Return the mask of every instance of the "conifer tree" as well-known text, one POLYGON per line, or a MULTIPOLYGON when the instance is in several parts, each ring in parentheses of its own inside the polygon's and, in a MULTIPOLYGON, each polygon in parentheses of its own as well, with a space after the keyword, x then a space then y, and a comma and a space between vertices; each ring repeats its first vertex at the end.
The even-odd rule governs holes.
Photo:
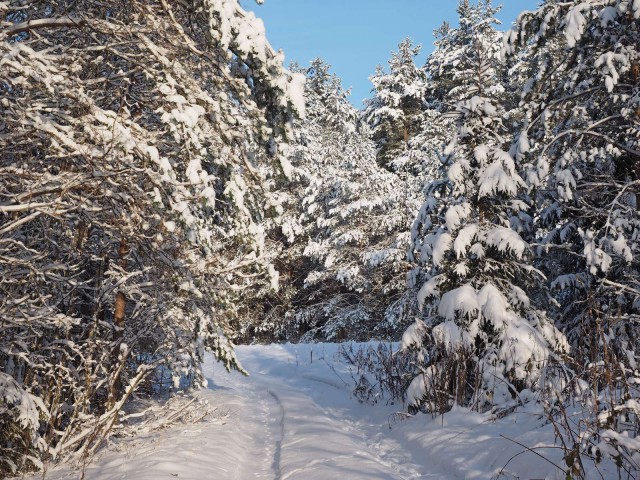
POLYGON ((640 289, 638 285, 640 217, 639 211, 640 157, 640 3, 626 0, 589 1, 546 2, 537 11, 522 14, 514 28, 505 36, 505 55, 522 55, 531 71, 522 99, 525 122, 519 135, 517 153, 526 165, 526 179, 535 201, 541 266, 549 276, 557 300, 559 324, 572 344, 577 376, 589 381, 590 389, 579 398, 591 418, 584 419, 590 429, 580 446, 592 446, 597 455, 612 456, 620 466, 638 468, 632 459, 634 448, 620 436, 626 418, 638 418, 627 407, 640 393, 632 384, 638 375, 640 289), (602 366, 583 370, 581 365, 602 366))
POLYGON ((359 112, 348 102, 348 93, 323 60, 315 59, 309 67, 301 70, 307 77, 305 89, 306 117, 294 123, 295 141, 290 150, 291 181, 282 192, 284 213, 276 230, 282 246, 277 265, 285 289, 267 304, 272 305, 261 320, 255 319, 253 330, 267 337, 310 340, 367 339, 371 334, 384 335, 394 328, 395 316, 388 318, 386 310, 389 303, 404 291, 405 262, 410 214, 417 206, 406 207, 407 196, 401 178, 378 166, 367 126, 361 123, 359 112))
POLYGON ((436 48, 427 61, 426 72, 429 78, 428 97, 438 102, 444 111, 454 109, 458 101, 467 100, 477 94, 477 79, 481 77, 492 83, 483 86, 485 91, 497 97, 505 89, 501 82, 501 66, 499 61, 502 35, 495 26, 500 24, 495 15, 501 10, 501 6, 494 7, 491 0, 479 0, 477 4, 472 4, 467 0, 460 0, 457 9, 459 24, 455 29, 446 21, 434 32, 436 48), (485 58, 481 66, 475 60, 480 53, 485 58), (491 69, 491 75, 476 69, 491 69))
MULTIPOLYGON (((418 302, 424 314, 404 333, 403 348, 416 350, 420 373, 409 386, 408 395, 411 404, 433 410, 447 409, 453 402, 478 408, 505 403, 523 390, 538 387, 545 366, 565 349, 565 340, 541 310, 532 304, 527 291, 543 278, 533 266, 531 248, 518 233, 529 228, 528 206, 520 198, 525 186, 511 153, 509 129, 503 124, 504 110, 498 99, 497 74, 493 67, 495 46, 491 38, 483 35, 482 29, 470 37, 466 45, 465 62, 459 66, 465 74, 473 72, 473 81, 463 84, 465 91, 455 109, 456 132, 446 149, 446 177, 433 183, 413 230, 413 257, 420 267, 412 272, 419 287, 418 302)), ((462 2, 460 12, 474 11, 467 2, 462 2)), ((461 25, 471 21, 462 17, 461 25)), ((490 10, 484 2, 480 7, 490 10)))
POLYGON ((382 66, 378 66, 375 73, 370 79, 373 84, 374 97, 367 100, 364 115, 365 120, 371 126, 372 136, 378 150, 377 158, 380 165, 386 168, 391 168, 390 164, 407 146, 410 139, 419 131, 420 125, 419 115, 423 107, 425 82, 426 78, 424 71, 416 66, 415 59, 421 49, 420 45, 414 46, 412 40, 408 38, 399 43, 398 52, 392 52, 392 56, 388 63, 390 71, 386 72, 382 66))
MULTIPOLYGON (((545 245, 552 251, 565 256, 567 247, 582 259, 564 264, 574 272, 557 279, 553 285, 567 287, 579 295, 592 293, 601 298, 580 312, 574 309, 572 318, 581 317, 591 308, 632 313, 635 287, 628 283, 636 272, 633 264, 637 222, 636 200, 638 138, 634 131, 638 123, 638 28, 637 23, 638 9, 630 2, 621 1, 602 6, 601 2, 590 2, 559 4, 549 1, 535 13, 524 15, 507 37, 506 53, 512 53, 519 48, 526 48, 527 60, 532 71, 523 99, 526 123, 519 135, 518 152, 527 162, 527 181, 535 193, 545 245)), ((585 338, 579 330, 573 331, 574 324, 567 333, 577 342, 585 338)))

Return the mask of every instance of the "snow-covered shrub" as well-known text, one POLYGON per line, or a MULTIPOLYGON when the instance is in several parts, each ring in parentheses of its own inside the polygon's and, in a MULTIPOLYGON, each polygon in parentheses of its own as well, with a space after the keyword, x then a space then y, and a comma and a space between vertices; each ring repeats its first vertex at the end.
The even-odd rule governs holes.
POLYGON ((5 471, 16 473, 19 467, 28 462, 30 467, 40 467, 39 453, 47 447, 40 437, 39 432, 41 415, 44 419, 49 413, 38 397, 27 392, 15 378, 0 371, 0 439, 1 445, 10 445, 11 449, 3 448, 3 453, 0 459, 0 472, 5 471))
POLYGON ((568 381, 560 391, 546 392, 540 398, 544 404, 546 413, 555 430, 556 442, 563 451, 563 458, 567 472, 571 473, 571 478, 588 478, 585 472, 612 462, 618 469, 618 478, 635 478, 640 472, 640 378, 637 372, 629 372, 614 356, 597 363, 587 364, 573 372, 565 371, 568 375, 568 381))
MULTIPOLYGON (((464 405, 477 409, 483 409, 488 400, 492 400, 494 389, 482 389, 481 379, 483 378, 481 368, 475 360, 474 352, 467 345, 448 345, 437 343, 435 339, 423 336, 424 341, 433 342, 435 347, 430 349, 431 361, 426 363, 419 352, 417 358, 411 354, 416 352, 413 348, 403 349, 399 351, 411 357, 412 372, 411 381, 406 387, 405 397, 409 412, 414 413, 420 411, 435 415, 447 412, 455 405, 464 405)), ((497 385, 499 391, 504 390, 504 385, 497 385)))

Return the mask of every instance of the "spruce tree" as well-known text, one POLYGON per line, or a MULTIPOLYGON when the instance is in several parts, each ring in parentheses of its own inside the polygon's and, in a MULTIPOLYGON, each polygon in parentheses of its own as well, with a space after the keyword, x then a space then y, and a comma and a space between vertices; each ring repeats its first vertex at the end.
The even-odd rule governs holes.
MULTIPOLYGON (((497 75, 493 66, 496 45, 482 34, 482 29, 468 39, 463 72, 474 72, 473 81, 465 84, 465 92, 453 113, 457 130, 444 152, 446 176, 433 184, 429 190, 431 194, 423 206, 413 229, 413 257, 420 267, 413 271, 422 315, 405 333, 402 347, 417 351, 417 365, 420 371, 409 387, 408 396, 411 404, 433 410, 447 409, 453 402, 478 408, 506 403, 524 390, 539 387, 544 369, 565 347, 565 341, 541 309, 532 303, 527 292, 543 278, 532 265, 532 250, 519 234, 530 220, 526 214, 528 207, 520 198, 526 184, 518 172, 518 167, 510 152, 510 131, 503 123, 504 109, 499 102, 497 75)), ((467 11, 468 3, 462 1, 460 12, 467 11)), ((462 18, 460 23, 466 25, 470 19, 462 18)))
POLYGON ((526 164, 526 179, 535 201, 541 267, 548 274, 558 304, 558 323, 571 343, 577 376, 589 382, 589 388, 581 391, 579 398, 587 413, 584 424, 589 426, 580 446, 593 446, 589 452, 612 457, 623 468, 638 468, 632 457, 638 451, 619 432, 638 428, 637 411, 628 408, 640 394, 633 385, 638 375, 640 285, 638 264, 640 229, 640 133, 640 3, 625 0, 589 1, 546 2, 536 11, 521 15, 514 29, 506 35, 505 54, 523 56, 532 71, 521 101, 525 122, 519 136, 518 153, 526 164))
POLYGON ((366 101, 364 117, 371 128, 373 138, 378 150, 377 156, 379 164, 386 168, 392 169, 390 164, 402 151, 406 149, 409 141, 420 129, 420 113, 423 107, 425 82, 426 78, 424 71, 416 66, 415 59, 421 49, 420 45, 414 46, 412 40, 408 38, 399 43, 398 52, 392 52, 392 56, 388 63, 390 71, 385 71, 382 66, 378 66, 375 73, 370 79, 373 84, 374 97, 366 101))

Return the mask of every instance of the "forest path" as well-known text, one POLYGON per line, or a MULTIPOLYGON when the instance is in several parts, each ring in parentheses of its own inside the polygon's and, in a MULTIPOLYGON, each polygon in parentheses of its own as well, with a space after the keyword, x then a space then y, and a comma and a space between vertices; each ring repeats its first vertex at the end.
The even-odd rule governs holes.
MULTIPOLYGON (((181 424, 129 438, 113 438, 86 469, 85 475, 67 466, 53 468, 44 475, 45 480, 169 480, 173 479, 206 480, 392 480, 427 479, 508 480, 530 478, 564 479, 565 475, 553 465, 562 465, 562 451, 555 443, 555 433, 540 405, 532 401, 516 413, 502 418, 457 407, 442 416, 418 415, 401 421, 403 405, 387 405, 383 399, 374 406, 359 403, 352 395, 353 385, 350 366, 340 354, 341 346, 334 344, 241 346, 235 348, 238 358, 250 376, 227 372, 209 356, 203 368, 209 386, 192 395, 207 402, 212 412, 198 422, 181 424)), ((42 480, 41 474, 25 476, 25 480, 42 480)), ((612 472, 592 478, 617 478, 612 472)))
MULTIPOLYGON (((208 357, 203 368, 209 387, 194 394, 216 410, 199 423, 181 425, 124 440, 116 440, 99 454, 92 465, 87 467, 84 478, 94 480, 157 480, 168 479, 217 480, 272 479, 277 480, 395 480, 456 478, 452 475, 428 473, 437 468, 423 452, 411 447, 401 435, 392 435, 406 426, 405 422, 389 425, 390 414, 403 408, 395 406, 360 404, 351 394, 353 386, 347 365, 336 360, 338 345, 272 345, 268 346, 240 346, 236 351, 241 363, 251 374, 247 377, 227 371, 208 357)), ((81 479, 81 473, 63 467, 47 473, 46 480, 81 479)))
MULTIPOLYGON (((334 478, 379 480, 447 477, 427 474, 424 466, 415 465, 407 452, 398 444, 382 441, 382 432, 389 429, 386 416, 376 419, 370 418, 373 408, 361 404, 351 397, 352 384, 348 375, 332 368, 334 360, 318 345, 312 354, 314 346, 266 346, 238 347, 238 355, 244 367, 251 373, 249 377, 224 372, 219 365, 209 366, 206 371, 212 389, 226 388, 244 398, 248 406, 266 401, 267 410, 260 410, 268 416, 260 422, 268 426, 273 479, 280 480, 298 479, 325 480, 334 478)), ((257 467, 262 461, 258 458, 254 458, 257 467)))

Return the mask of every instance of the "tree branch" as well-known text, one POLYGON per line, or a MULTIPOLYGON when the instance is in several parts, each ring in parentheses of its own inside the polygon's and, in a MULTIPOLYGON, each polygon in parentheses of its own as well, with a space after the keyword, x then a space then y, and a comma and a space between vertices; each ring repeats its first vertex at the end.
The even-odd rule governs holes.
POLYGON ((85 19, 76 19, 69 17, 63 17, 59 18, 48 18, 28 21, 16 24, 2 32, 8 37, 28 31, 44 28, 49 28, 53 27, 57 28, 64 27, 80 27, 86 25, 87 23, 85 19))

